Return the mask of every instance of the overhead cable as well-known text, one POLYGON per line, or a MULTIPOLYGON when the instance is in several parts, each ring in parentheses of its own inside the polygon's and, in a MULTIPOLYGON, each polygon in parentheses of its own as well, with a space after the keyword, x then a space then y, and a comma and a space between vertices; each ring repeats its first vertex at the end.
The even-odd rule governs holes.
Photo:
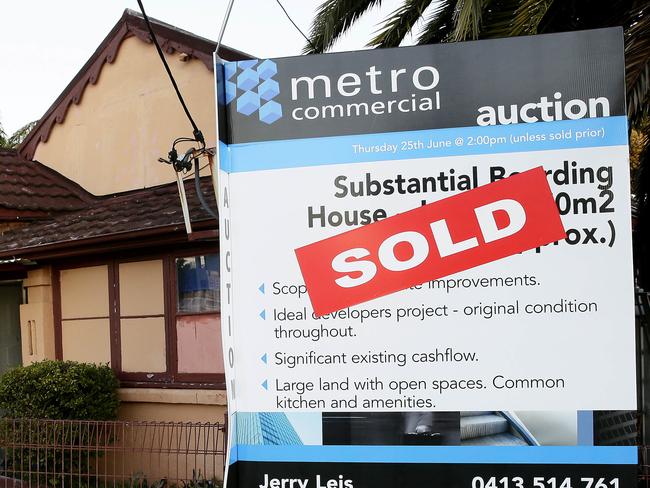
POLYGON ((198 142, 205 145, 205 141, 202 133, 195 122, 184 100, 159 44, 152 27, 141 0, 137 0, 139 6, 150 34, 152 40, 176 93, 184 111, 192 126, 195 139, 198 142))
POLYGON ((312 49, 315 51, 316 49, 312 42, 311 41, 303 32, 298 26, 292 19, 285 8, 280 1, 281 0, 276 0, 277 3, 283 11, 285 15, 293 25, 298 31, 305 39, 312 49))

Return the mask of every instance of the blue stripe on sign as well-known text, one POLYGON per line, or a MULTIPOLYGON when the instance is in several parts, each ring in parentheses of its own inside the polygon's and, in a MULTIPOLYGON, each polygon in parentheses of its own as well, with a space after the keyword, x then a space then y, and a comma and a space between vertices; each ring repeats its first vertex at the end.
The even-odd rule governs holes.
POLYGON ((579 445, 592 446, 594 441, 594 432, 593 421, 594 423, 593 411, 577 411, 577 431, 578 443, 579 445))
POLYGON ((231 465, 235 463, 239 460, 238 457, 238 453, 239 447, 237 444, 235 447, 230 449, 229 452, 228 461, 229 465, 231 465))
POLYGON ((228 173, 232 172, 231 159, 231 154, 230 147, 221 141, 219 141, 219 162, 221 170, 222 170, 228 173))
POLYGON ((623 145, 627 144, 627 118, 622 116, 525 124, 455 128, 344 136, 259 142, 229 145, 228 159, 222 161, 222 170, 230 172, 242 172, 336 164, 467 155, 564 149, 623 145), (360 152, 359 147, 373 147, 380 148, 396 147, 395 151, 371 152, 360 152), (426 147, 432 141, 440 146, 434 148, 420 147, 420 143, 426 147), (550 138, 563 134, 568 138, 550 138))
POLYGON ((281 446, 237 445, 237 460, 242 461, 277 462, 340 462, 367 463, 427 463, 474 464, 598 464, 621 465, 637 463, 637 448, 633 446, 281 446))

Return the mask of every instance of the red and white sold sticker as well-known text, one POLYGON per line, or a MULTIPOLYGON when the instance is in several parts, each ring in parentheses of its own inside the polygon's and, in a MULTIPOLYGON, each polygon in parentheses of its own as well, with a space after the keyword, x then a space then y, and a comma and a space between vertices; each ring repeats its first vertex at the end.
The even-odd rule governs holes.
POLYGON ((565 238, 566 234, 543 168, 539 167, 495 182, 296 249, 296 254, 315 314, 320 316, 416 285, 462 271, 565 238))

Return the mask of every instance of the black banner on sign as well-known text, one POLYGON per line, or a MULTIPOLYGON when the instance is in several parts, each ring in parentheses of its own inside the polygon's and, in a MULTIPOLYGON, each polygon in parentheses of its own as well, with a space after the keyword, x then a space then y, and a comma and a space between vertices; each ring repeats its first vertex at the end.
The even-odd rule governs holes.
POLYGON ((224 91, 219 98, 229 106, 222 137, 227 144, 275 140, 457 127, 502 125, 625 115, 625 95, 620 82, 624 69, 622 28, 608 28, 599 30, 438 45, 401 48, 226 63, 224 67, 224 91))
POLYGON ((265 462, 239 462, 230 468, 227 488, 417 488, 441 486, 447 488, 631 488, 637 486, 637 465, 585 465, 563 464, 406 464, 360 463, 287 463, 265 462))

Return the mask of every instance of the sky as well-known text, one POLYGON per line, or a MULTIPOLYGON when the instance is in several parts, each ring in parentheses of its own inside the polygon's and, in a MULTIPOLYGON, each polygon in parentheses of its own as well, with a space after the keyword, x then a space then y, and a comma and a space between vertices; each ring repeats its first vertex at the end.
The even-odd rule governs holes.
MULTIPOLYGON (((125 8, 140 10, 136 0, 24 0, 20 2, 3 2, 2 11, 3 24, 0 33, 0 122, 6 133, 10 134, 29 122, 40 118, 81 68, 121 16, 125 8)), ((275 0, 235 0, 223 43, 261 58, 269 58, 301 54, 305 40, 287 19, 275 0)), ((148 15, 207 38, 216 39, 226 10, 227 0, 142 0, 148 15)), ((351 32, 338 42, 332 51, 362 49, 376 30, 379 23, 400 5, 400 0, 383 0, 381 8, 372 10, 354 26, 351 32)), ((308 34, 312 19, 321 0, 281 0, 285 8, 304 33, 308 34)), ((404 44, 412 44, 410 37, 404 44)))

